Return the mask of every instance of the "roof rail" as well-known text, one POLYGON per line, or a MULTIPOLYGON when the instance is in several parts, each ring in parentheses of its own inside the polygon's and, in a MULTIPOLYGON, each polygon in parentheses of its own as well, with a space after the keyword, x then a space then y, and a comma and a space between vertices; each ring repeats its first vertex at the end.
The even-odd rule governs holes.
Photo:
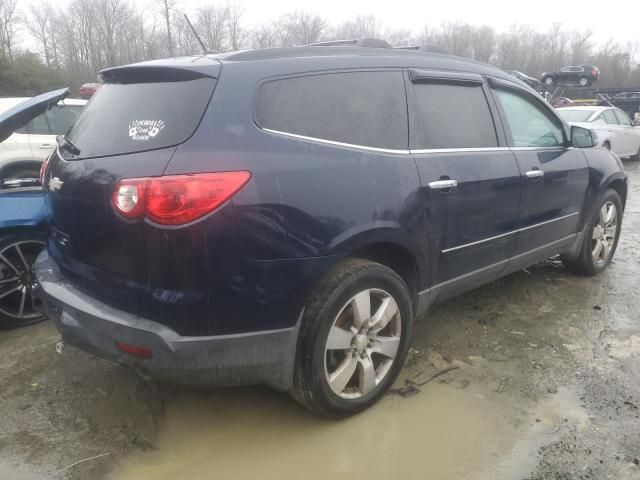
POLYGON ((323 42, 313 43, 305 46, 352 46, 370 48, 393 48, 387 41, 380 39, 368 37, 361 37, 363 38, 340 40, 336 40, 323 42))
POLYGON ((418 51, 436 53, 444 54, 448 54, 448 51, 444 48, 436 44, 432 43, 427 43, 422 45, 415 45, 395 47, 392 48, 399 49, 414 50, 418 51))

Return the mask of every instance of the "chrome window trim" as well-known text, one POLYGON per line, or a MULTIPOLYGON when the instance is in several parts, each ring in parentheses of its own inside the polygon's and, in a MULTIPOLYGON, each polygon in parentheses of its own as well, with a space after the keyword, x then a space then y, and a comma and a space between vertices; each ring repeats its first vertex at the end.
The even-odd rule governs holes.
POLYGON ((511 149, 508 147, 469 147, 467 148, 450 148, 428 149, 413 149, 409 151, 413 154, 443 153, 451 153, 480 152, 503 151, 507 151, 511 149))
POLYGON ((274 134, 281 135, 302 140, 311 141, 330 145, 363 150, 381 153, 409 155, 411 150, 399 149, 389 149, 374 147, 359 145, 336 141, 307 136, 260 127, 259 128, 263 131, 274 134))
POLYGON ((346 148, 350 148, 374 152, 399 155, 422 154, 457 153, 490 152, 494 151, 498 152, 511 151, 534 151, 538 150, 547 151, 563 150, 567 148, 562 146, 546 147, 477 147, 455 148, 412 149, 388 149, 348 143, 297 134, 275 130, 258 126, 260 130, 273 134, 280 135, 301 140, 309 141, 346 148))
POLYGON ((490 237, 476 241, 442 250, 441 253, 448 253, 472 246, 484 243, 518 233, 522 232, 555 222, 566 219, 579 214, 581 212, 574 212, 569 214, 549 220, 525 227, 521 228, 498 235, 490 237))

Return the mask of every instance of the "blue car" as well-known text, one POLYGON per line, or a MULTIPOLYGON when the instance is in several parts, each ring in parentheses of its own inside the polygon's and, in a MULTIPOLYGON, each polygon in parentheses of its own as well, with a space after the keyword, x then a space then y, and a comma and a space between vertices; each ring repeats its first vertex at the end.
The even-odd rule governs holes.
POLYGON ((44 168, 43 183, 50 235, 46 250, 36 260, 39 299, 67 343, 166 380, 188 384, 227 385, 264 383, 285 391, 314 412, 336 418, 360 412, 382 397, 402 368, 410 343, 414 319, 433 304, 558 254, 572 272, 593 275, 603 271, 613 258, 620 233, 628 180, 619 159, 606 150, 593 148, 597 141, 589 129, 566 125, 540 96, 524 83, 494 67, 443 54, 391 48, 386 42, 367 39, 336 44, 239 52, 161 60, 103 70, 103 85, 77 119, 44 168))
MULTIPOLYGON (((34 261, 45 245, 47 228, 44 204, 39 178, 13 178, 9 180, 0 179, 0 327, 9 328, 23 326, 44 320, 46 317, 35 309, 36 300, 33 295, 35 282, 34 261)), ((4 141, 16 130, 20 128, 68 95, 69 89, 61 89, 26 100, 0 115, 0 142, 4 141)))
POLYGON ((7 185, 0 179, 0 326, 7 328, 23 326, 46 319, 44 315, 36 310, 32 293, 35 281, 34 268, 34 261, 45 245, 46 237, 46 220, 43 197, 40 185, 31 179, 13 180, 7 185))

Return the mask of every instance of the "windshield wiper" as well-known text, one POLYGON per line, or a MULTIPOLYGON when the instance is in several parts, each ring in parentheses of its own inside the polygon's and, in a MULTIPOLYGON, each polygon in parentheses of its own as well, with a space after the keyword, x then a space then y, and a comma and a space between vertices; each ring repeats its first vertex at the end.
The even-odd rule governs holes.
POLYGON ((80 155, 80 149, 76 146, 69 140, 62 135, 58 135, 56 138, 57 143, 59 147, 66 150, 72 154, 77 156, 80 155))

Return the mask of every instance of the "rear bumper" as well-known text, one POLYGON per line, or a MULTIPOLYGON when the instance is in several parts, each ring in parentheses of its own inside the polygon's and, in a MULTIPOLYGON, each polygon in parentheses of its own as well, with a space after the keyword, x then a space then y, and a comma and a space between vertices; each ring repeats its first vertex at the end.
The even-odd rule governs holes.
POLYGON ((169 328, 153 321, 118 310, 94 299, 65 282, 56 265, 45 250, 38 258, 35 267, 39 286, 36 292, 42 310, 56 325, 62 336, 64 342, 101 357, 127 365, 136 370, 158 379, 186 385, 239 385, 266 384, 280 390, 289 390, 292 382, 299 322, 290 328, 252 333, 201 337, 181 336, 169 328), (144 347, 151 350, 152 358, 144 358, 121 352, 116 346, 116 342, 144 347))

